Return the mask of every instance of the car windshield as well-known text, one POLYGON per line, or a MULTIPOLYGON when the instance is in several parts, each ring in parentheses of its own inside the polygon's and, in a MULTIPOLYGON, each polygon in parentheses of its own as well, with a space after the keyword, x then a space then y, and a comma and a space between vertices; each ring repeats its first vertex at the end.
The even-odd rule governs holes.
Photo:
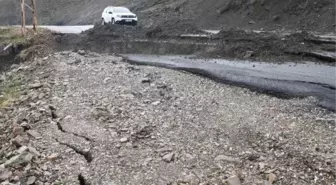
POLYGON ((130 13, 130 10, 126 8, 122 7, 115 7, 114 10, 115 13, 130 13))

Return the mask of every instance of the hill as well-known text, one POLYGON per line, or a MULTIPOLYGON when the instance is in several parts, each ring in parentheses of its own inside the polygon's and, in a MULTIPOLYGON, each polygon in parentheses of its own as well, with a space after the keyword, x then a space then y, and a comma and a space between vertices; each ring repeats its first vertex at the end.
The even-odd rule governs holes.
MULTIPOLYGON (((37 0, 37 4, 39 11, 39 21, 43 24, 63 25, 70 24, 92 24, 100 21, 100 16, 102 9, 108 5, 120 5, 128 7, 138 14, 143 25, 147 25, 146 26, 173 19, 186 19, 198 26, 206 29, 231 28, 257 29, 274 30, 301 30, 321 32, 335 32, 335 0, 284 0, 280 1, 276 0, 206 0, 122 0, 60 0, 56 1, 52 0, 37 0)), ((0 0, 0 24, 20 24, 19 0, 0 0)))

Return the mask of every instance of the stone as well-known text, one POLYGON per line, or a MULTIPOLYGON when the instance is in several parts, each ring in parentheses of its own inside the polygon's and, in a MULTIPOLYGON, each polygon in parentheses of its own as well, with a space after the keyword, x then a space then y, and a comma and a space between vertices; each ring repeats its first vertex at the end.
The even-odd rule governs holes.
POLYGON ((243 57, 245 59, 251 58, 253 56, 254 52, 252 51, 246 51, 243 57))
POLYGON ((223 161, 235 163, 241 163, 241 160, 239 159, 228 156, 222 155, 217 156, 214 160, 217 161, 223 161))
POLYGON ((14 126, 13 131, 12 129, 12 133, 13 137, 20 136, 18 135, 23 135, 24 131, 24 128, 20 126, 14 126))
POLYGON ((31 127, 27 122, 23 122, 19 125, 23 128, 25 129, 23 130, 27 130, 31 129, 31 127))
POLYGON ((81 55, 85 55, 86 54, 85 50, 78 50, 78 54, 81 55))
POLYGON ((29 141, 29 139, 26 135, 22 136, 18 135, 20 136, 16 136, 13 140, 12 138, 12 144, 16 146, 18 148, 22 146, 27 145, 29 141))
POLYGON ((21 154, 29 149, 27 148, 29 147, 23 146, 21 146, 18 151, 19 154, 21 154))
POLYGON ((140 81, 143 83, 150 83, 152 81, 148 78, 144 78, 140 81))
POLYGON ((241 185, 240 179, 236 176, 233 176, 229 178, 228 179, 227 181, 229 185, 241 185))
POLYGON ((54 105, 50 105, 48 106, 50 110, 55 111, 56 111, 56 109, 54 105))
POLYGON ((8 180, 12 175, 12 172, 5 169, 1 170, 0 168, 0 180, 1 182, 4 181, 8 180))
POLYGON ((171 152, 173 153, 169 153, 165 155, 162 157, 163 161, 168 163, 173 161, 175 156, 175 153, 171 152))
POLYGON ((153 158, 149 157, 148 159, 147 157, 144 161, 143 166, 147 166, 149 163, 149 162, 153 160, 153 158))
POLYGON ((252 20, 248 22, 250 23, 248 24, 255 24, 256 22, 252 20))
POLYGON ((41 154, 34 148, 30 146, 28 148, 29 152, 30 152, 36 156, 40 156, 41 154))
POLYGON ((155 106, 156 106, 160 104, 162 102, 158 101, 154 101, 156 102, 150 103, 155 106))
POLYGON ((125 143, 128 142, 128 138, 126 137, 122 138, 120 140, 121 143, 125 143))
POLYGON ((35 139, 41 139, 42 138, 41 134, 34 130, 29 130, 27 131, 28 135, 29 135, 35 139))
POLYGON ((27 163, 31 161, 32 161, 33 157, 34 156, 30 153, 26 153, 28 154, 24 157, 24 161, 27 163))
POLYGON ((275 15, 272 17, 273 21, 277 21, 280 20, 280 15, 275 15))
POLYGON ((78 64, 82 62, 82 60, 81 59, 77 59, 75 60, 70 64, 78 64))
POLYGON ((25 153, 14 156, 5 162, 4 166, 6 167, 11 166, 13 166, 21 164, 26 164, 30 162, 32 160, 33 156, 33 155, 29 153, 23 154, 25 153))
POLYGON ((264 180, 263 185, 272 185, 270 182, 266 181, 265 182, 264 180))
POLYGON ((36 179, 36 177, 34 176, 30 176, 27 181, 27 185, 31 185, 35 183, 36 179))
POLYGON ((271 173, 267 175, 268 181, 268 182, 272 184, 276 181, 277 177, 275 174, 271 173))
POLYGON ((188 184, 193 185, 197 185, 195 184, 199 185, 200 184, 199 182, 199 178, 194 174, 191 174, 187 175, 182 178, 182 182, 186 182, 188 184))
POLYGON ((42 85, 44 84, 38 83, 34 83, 36 84, 32 84, 28 87, 31 89, 38 89, 44 86, 42 85))
POLYGON ((260 162, 258 165, 258 167, 260 171, 264 170, 264 169, 266 165, 265 163, 260 162))
POLYGON ((59 153, 54 153, 50 155, 46 158, 51 161, 55 160, 59 157, 59 153))

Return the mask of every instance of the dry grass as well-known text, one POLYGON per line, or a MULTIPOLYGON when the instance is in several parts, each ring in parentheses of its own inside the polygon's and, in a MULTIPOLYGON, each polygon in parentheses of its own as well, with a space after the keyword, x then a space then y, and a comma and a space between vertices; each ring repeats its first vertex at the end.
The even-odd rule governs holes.
POLYGON ((8 81, 4 82, 0 84, 0 108, 4 108, 11 104, 12 102, 16 100, 20 97, 21 84, 21 79, 18 75, 17 77, 13 77, 8 81))
POLYGON ((44 32, 44 29, 39 28, 38 30, 37 28, 37 33, 36 33, 31 29, 26 29, 26 36, 22 36, 21 32, 21 28, 17 27, 5 27, 1 28, 0 26, 0 43, 7 44, 11 43, 16 44, 24 44, 28 43, 30 39, 43 32, 44 32))

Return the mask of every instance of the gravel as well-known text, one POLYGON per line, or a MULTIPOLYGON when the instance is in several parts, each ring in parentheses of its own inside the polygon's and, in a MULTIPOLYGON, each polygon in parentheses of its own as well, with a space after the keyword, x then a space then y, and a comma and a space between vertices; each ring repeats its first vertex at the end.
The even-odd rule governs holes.
MULTIPOLYGON (((240 184, 244 185, 251 184, 335 184, 335 170, 333 166, 335 162, 335 114, 314 106, 315 98, 297 99, 282 99, 252 92, 246 89, 218 83, 192 74, 154 67, 134 66, 123 62, 122 58, 111 55, 99 54, 83 51, 79 53, 67 51, 53 54, 46 59, 38 59, 34 63, 26 64, 28 68, 23 72, 30 79, 28 84, 44 84, 38 88, 29 89, 28 93, 30 105, 35 108, 22 110, 22 114, 30 115, 29 120, 21 120, 31 125, 32 129, 38 133, 41 139, 30 139, 30 143, 42 157, 33 156, 32 166, 40 165, 39 169, 47 169, 47 173, 37 174, 27 174, 26 177, 36 177, 36 182, 76 184, 151 184, 240 184), (150 83, 141 83, 144 77, 150 79, 150 83), (52 117, 50 106, 57 115, 52 117), (47 96, 37 96, 43 91, 47 96), (39 159, 41 164, 37 164, 35 159, 39 159), (80 59, 80 63, 73 62, 80 59)), ((11 119, 9 112, 1 111, 5 115, 3 119, 11 119)))

